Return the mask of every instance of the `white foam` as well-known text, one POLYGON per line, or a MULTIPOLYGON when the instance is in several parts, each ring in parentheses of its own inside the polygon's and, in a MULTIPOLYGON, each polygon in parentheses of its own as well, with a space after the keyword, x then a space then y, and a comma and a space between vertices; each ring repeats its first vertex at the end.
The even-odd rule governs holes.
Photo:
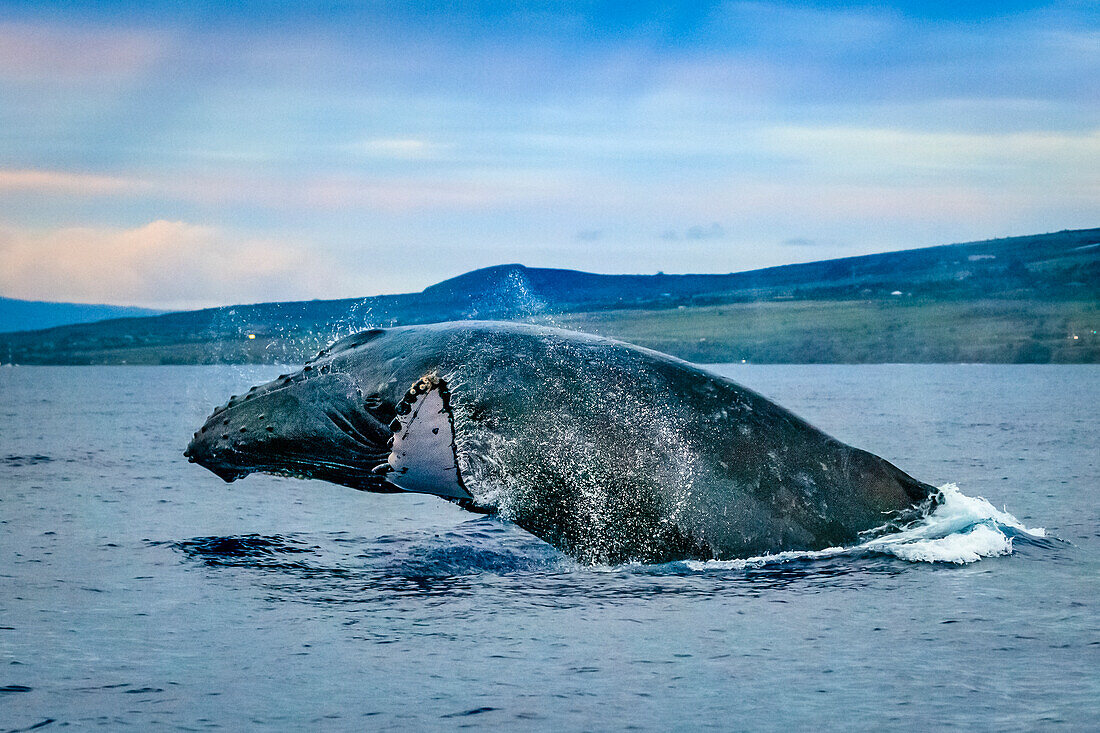
POLYGON ((902 559, 917 562, 946 562, 964 564, 975 562, 984 557, 1012 554, 1012 539, 995 528, 984 525, 977 525, 966 532, 953 534, 937 539, 918 540, 909 542, 867 547, 870 549, 892 554, 902 559))
POLYGON ((817 551, 787 551, 742 559, 701 561, 689 560, 683 563, 692 570, 708 570, 741 569, 795 561, 822 559, 850 553, 853 548, 845 547, 832 547, 817 551))
POLYGON ((984 498, 966 496, 953 483, 940 487, 942 501, 932 512, 902 529, 849 547, 834 547, 816 551, 791 551, 744 559, 724 561, 689 561, 684 564, 692 570, 737 569, 796 561, 805 561, 844 555, 856 555, 869 553, 888 554, 911 562, 948 563, 965 564, 975 562, 982 558, 1012 554, 1012 536, 1024 534, 1039 538, 1046 535, 1044 528, 1029 528, 1008 512, 998 510, 984 498))

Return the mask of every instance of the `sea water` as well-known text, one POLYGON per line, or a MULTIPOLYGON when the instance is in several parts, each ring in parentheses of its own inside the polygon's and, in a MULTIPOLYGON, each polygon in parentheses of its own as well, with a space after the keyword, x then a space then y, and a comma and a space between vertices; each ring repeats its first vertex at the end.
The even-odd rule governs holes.
POLYGON ((229 486, 181 456, 191 433, 218 402, 278 373, 279 367, 25 367, 0 370, 0 729, 90 727, 145 730, 443 730, 459 728, 558 730, 852 730, 966 728, 985 730, 1094 729, 1100 724, 1100 366, 776 366, 730 365, 713 368, 792 409, 835 437, 885 457, 920 479, 943 487, 944 503, 933 515, 898 532, 850 547, 725 561, 586 568, 508 523, 468 514, 434 496, 365 494, 329 484, 255 475, 229 486))

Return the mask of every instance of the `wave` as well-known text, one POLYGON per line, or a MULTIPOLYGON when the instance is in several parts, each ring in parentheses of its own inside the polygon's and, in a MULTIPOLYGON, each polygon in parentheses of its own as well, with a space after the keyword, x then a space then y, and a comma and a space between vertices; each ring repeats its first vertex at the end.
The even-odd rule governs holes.
POLYGON ((582 566, 518 527, 496 518, 481 517, 463 522, 446 531, 418 530, 372 538, 338 535, 237 535, 225 537, 201 537, 166 543, 207 566, 235 566, 302 575, 372 577, 374 586, 385 579, 400 581, 520 573, 621 572, 651 574, 693 574, 698 571, 745 570, 823 566, 821 561, 835 558, 845 565, 847 560, 865 557, 894 558, 909 562, 969 564, 985 558, 1012 554, 1014 541, 1034 545, 1049 545, 1044 528, 1029 528, 1007 511, 998 510, 984 498, 964 495, 955 484, 945 484, 919 517, 901 526, 885 526, 872 531, 860 544, 813 551, 789 551, 735 560, 679 561, 656 565, 629 563, 617 566, 582 566))
POLYGON ((1047 536, 1044 528, 1029 528, 1007 511, 998 510, 984 498, 966 496, 952 482, 939 488, 937 499, 921 517, 901 527, 879 528, 872 538, 854 546, 834 547, 816 551, 790 551, 737 560, 685 561, 684 565, 693 570, 728 569, 747 568, 796 561, 809 561, 840 556, 889 555, 912 562, 968 564, 986 557, 1002 556, 1013 553, 1013 539, 1040 541, 1047 536))

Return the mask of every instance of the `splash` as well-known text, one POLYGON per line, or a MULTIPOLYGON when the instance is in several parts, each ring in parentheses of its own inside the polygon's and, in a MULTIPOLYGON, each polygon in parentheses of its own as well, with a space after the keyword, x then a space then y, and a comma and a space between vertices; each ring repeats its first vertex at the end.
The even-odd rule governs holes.
POLYGON ((547 311, 547 302, 535 291, 521 267, 510 270, 489 289, 479 295, 464 315, 465 318, 491 318, 520 319, 531 318, 547 311))
POLYGON ((942 503, 936 510, 897 533, 871 540, 859 546, 870 551, 893 555, 909 561, 968 563, 987 557, 1011 554, 1013 537, 1021 533, 1040 538, 1045 536, 1044 528, 1028 528, 1013 515, 996 509, 985 498, 965 496, 953 483, 940 488, 942 503))
POLYGON ((728 561, 686 561, 684 565, 693 570, 749 568, 795 561, 809 561, 840 556, 855 556, 871 554, 888 555, 913 562, 968 564, 984 558, 1012 554, 1014 537, 1044 538, 1047 534, 1043 528, 1029 528, 1008 512, 998 510, 984 498, 966 496, 953 483, 940 487, 940 500, 935 509, 905 526, 849 547, 834 547, 816 551, 792 551, 728 561))

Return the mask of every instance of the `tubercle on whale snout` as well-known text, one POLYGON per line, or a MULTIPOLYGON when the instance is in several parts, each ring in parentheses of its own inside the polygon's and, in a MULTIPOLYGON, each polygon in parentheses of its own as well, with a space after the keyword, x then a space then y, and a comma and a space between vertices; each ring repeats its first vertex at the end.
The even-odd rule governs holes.
POLYGON ((317 377, 329 374, 332 368, 331 363, 319 361, 331 355, 329 349, 321 349, 314 358, 303 365, 302 369, 295 373, 284 373, 279 375, 274 379, 266 383, 250 387, 243 395, 232 394, 225 403, 214 407, 208 421, 213 419, 242 404, 273 392, 317 377))

